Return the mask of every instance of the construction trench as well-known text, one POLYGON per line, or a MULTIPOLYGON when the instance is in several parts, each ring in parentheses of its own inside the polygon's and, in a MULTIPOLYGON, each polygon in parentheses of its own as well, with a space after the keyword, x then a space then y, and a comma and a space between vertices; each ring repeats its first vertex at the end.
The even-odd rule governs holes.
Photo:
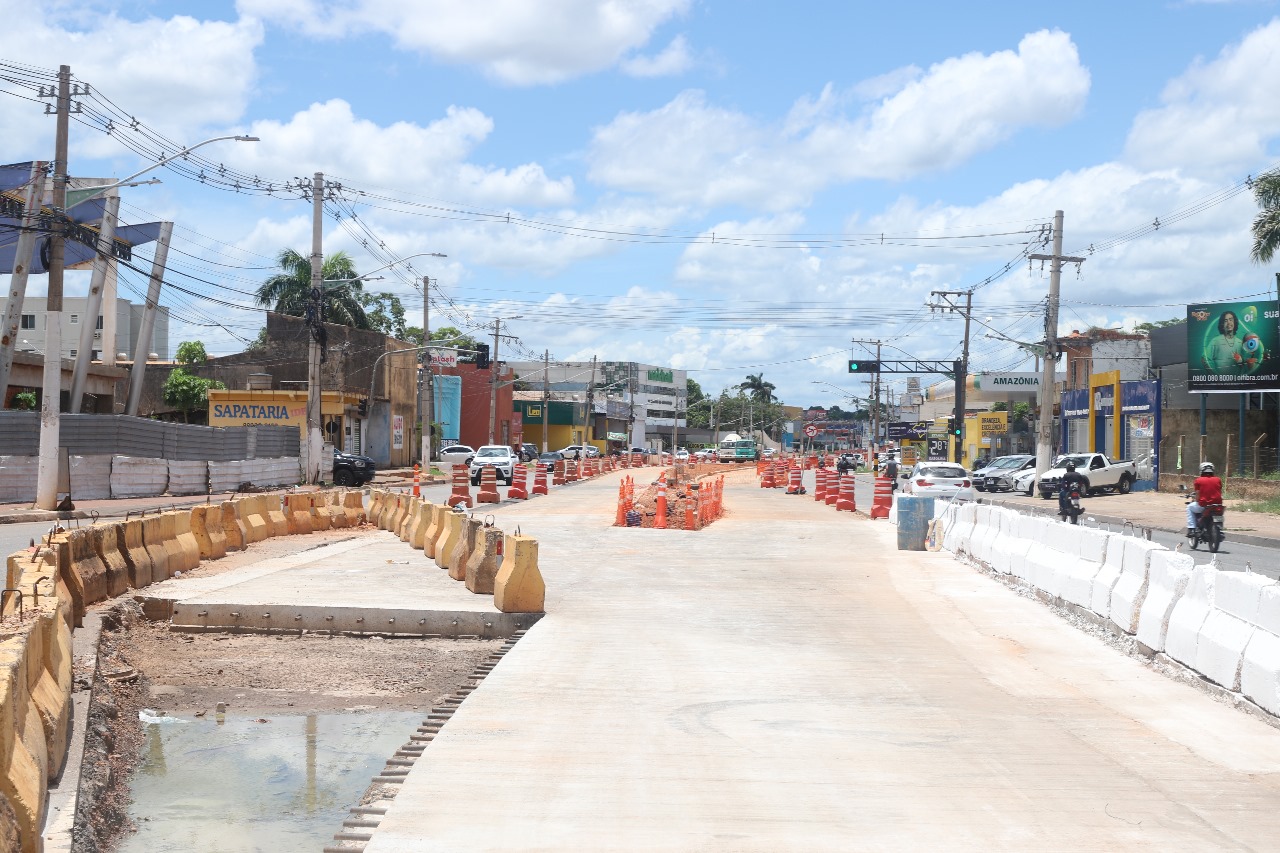
POLYGON ((7 620, 21 627, 2 642, 20 653, 9 674, 42 672, 40 686, 3 697, 24 719, 9 740, 9 774, 0 783, 8 810, 0 809, 1 849, 89 851, 359 849, 426 743, 542 613, 544 593, 534 538, 498 529, 489 515, 393 491, 268 494, 51 533, 45 541, 8 558, 9 586, 32 591, 5 599, 7 620))

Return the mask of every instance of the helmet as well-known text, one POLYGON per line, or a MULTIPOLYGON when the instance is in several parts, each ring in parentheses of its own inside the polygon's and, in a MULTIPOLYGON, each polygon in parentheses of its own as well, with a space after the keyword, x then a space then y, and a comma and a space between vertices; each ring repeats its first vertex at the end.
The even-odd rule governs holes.
POLYGON ((1203 475, 1212 475, 1215 471, 1213 464, 1209 462, 1205 462, 1200 465, 1199 471, 1203 475))
POLYGON ((1073 472, 1077 469, 1074 461, 1069 461, 1065 463, 1065 470, 1068 472, 1073 472))

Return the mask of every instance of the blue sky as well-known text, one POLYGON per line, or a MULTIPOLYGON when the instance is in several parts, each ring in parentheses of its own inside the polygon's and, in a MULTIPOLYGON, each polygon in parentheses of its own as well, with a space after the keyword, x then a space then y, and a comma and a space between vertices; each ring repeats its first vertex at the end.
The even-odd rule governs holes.
MULTIPOLYGON (((515 352, 564 359, 632 359, 686 369, 712 393, 760 371, 795 405, 839 403, 827 382, 862 393, 844 369, 853 338, 878 338, 917 358, 954 358, 962 322, 923 308, 933 289, 967 289, 1012 264, 1011 271, 977 290, 972 369, 1031 369, 1016 346, 984 334, 1038 341, 1047 276, 1021 259, 1038 227, 1064 209, 1068 252, 1102 248, 1064 276, 1061 330, 1179 316, 1181 304, 1271 291, 1275 271, 1250 265, 1248 227, 1256 207, 1241 181, 1276 165, 1280 118, 1280 11, 1276 2, 900 4, 541 0, 472 2, 367 0, 22 3, 0 0, 10 30, 4 60, 52 70, 62 63, 122 110, 174 141, 188 143, 228 132, 253 132, 262 143, 210 146, 208 157, 277 183, 320 170, 347 187, 339 208, 360 222, 326 220, 326 250, 346 249, 364 271, 418 251, 446 252, 370 285, 402 295, 412 319, 422 316, 415 276, 433 276, 433 323, 479 328, 501 315, 520 339, 515 352), (423 215, 438 209, 512 215, 523 227, 466 215, 423 215), (1172 225, 1117 244, 1158 217, 1172 225), (372 235, 387 247, 371 254, 358 241, 372 235), (1218 201, 1193 216, 1176 217, 1206 198, 1218 201)), ((262 325, 261 313, 240 308, 280 247, 309 250, 309 207, 301 200, 223 192, 164 170, 162 185, 128 191, 126 218, 175 220, 188 294, 172 293, 172 341, 200 338, 213 353, 235 352, 262 325)), ((37 103, 0 98, 0 160, 49 157, 53 127, 37 103)), ((122 177, 147 163, 115 139, 78 124, 71 139, 73 174, 122 177)), ((72 276, 68 292, 85 289, 84 276, 72 276)))

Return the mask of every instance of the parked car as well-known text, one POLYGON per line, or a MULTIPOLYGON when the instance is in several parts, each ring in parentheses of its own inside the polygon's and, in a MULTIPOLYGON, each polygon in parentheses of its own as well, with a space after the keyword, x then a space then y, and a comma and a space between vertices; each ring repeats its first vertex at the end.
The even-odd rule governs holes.
POLYGON ((962 467, 953 463, 933 462, 919 463, 911 473, 900 475, 904 481, 902 488, 904 494, 921 497, 930 497, 946 499, 974 500, 976 496, 972 489, 972 480, 970 474, 962 467))
POLYGON ((562 448, 558 452, 567 460, 580 460, 589 456, 589 452, 586 445, 570 445, 562 448))
POLYGON ((997 491, 1000 478, 1005 474, 1020 471, 1035 464, 1035 459, 1033 455, 1019 454, 998 457, 985 466, 972 472, 973 487, 979 491, 997 491))
POLYGON ((996 491, 1006 491, 1031 496, 1035 493, 1036 479, 1036 471, 1033 463, 1031 467, 1015 472, 1008 472, 1002 475, 997 483, 996 491))
POLYGON ((777 451, 772 448, 764 448, 762 452, 764 458, 770 458, 776 455, 777 451))
POLYGON ((585 445, 585 454, 587 458, 600 458, 600 449, 593 445, 585 445))
POLYGON ((1041 497, 1047 499, 1057 497, 1059 480, 1065 473, 1065 466, 1068 461, 1074 462, 1077 472, 1083 474, 1088 481, 1088 494, 1106 490, 1128 495, 1137 476, 1136 465, 1133 461, 1112 461, 1100 453, 1075 453, 1061 456, 1054 460, 1054 467, 1041 476, 1038 486, 1041 497))
POLYGON ((469 465, 473 456, 475 455, 475 450, 469 446, 460 444, 443 446, 439 452, 437 457, 440 462, 447 465, 460 464, 464 464, 469 465))
POLYGON ((537 458, 537 465, 548 473, 554 472, 556 463, 564 459, 563 455, 558 451, 550 451, 540 454, 537 458))
POLYGON ((630 451, 632 453, 637 453, 642 454, 645 458, 651 453, 648 449, 641 447, 632 447, 630 451))
POLYGON ((339 486, 359 486, 372 480, 376 472, 376 463, 372 458, 361 455, 350 454, 336 450, 334 454, 333 483, 339 486))
POLYGON ((478 448, 469 466, 469 472, 472 485, 479 485, 482 470, 487 467, 494 468, 497 479, 508 485, 512 483, 514 467, 518 462, 517 458, 509 446, 501 445, 488 445, 478 448))
POLYGON ((715 462, 717 458, 717 454, 715 450, 711 449, 702 449, 695 452, 694 455, 695 459, 701 462, 715 462))
POLYGON ((674 458, 678 462, 688 462, 690 458, 690 454, 688 450, 683 448, 676 451, 674 458))
POLYGON ((539 454, 538 446, 528 442, 522 444, 517 448, 519 456, 522 462, 529 462, 535 460, 539 454))

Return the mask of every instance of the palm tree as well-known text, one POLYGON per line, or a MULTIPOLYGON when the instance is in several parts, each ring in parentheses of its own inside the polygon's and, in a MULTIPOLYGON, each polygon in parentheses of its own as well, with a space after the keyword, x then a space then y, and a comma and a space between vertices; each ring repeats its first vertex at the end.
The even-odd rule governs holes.
POLYGON ((1280 170, 1273 170, 1258 177, 1253 184, 1253 191, 1255 199, 1261 209, 1252 224, 1253 244, 1250 256, 1255 264, 1269 263, 1280 246, 1280 170))
POLYGON ((752 398, 766 404, 773 401, 773 391, 777 388, 774 384, 763 380, 763 374, 748 374, 745 381, 737 386, 740 390, 747 391, 752 398))
MULTIPOLYGON (((322 267, 322 278, 329 281, 351 280, 336 284, 328 284, 323 287, 323 321, 368 330, 370 323, 359 297, 363 288, 351 258, 344 252, 338 251, 325 258, 322 267)), ((282 314, 304 317, 310 300, 311 282, 311 260, 291 249, 283 249, 278 256, 277 261, 282 271, 263 282, 258 289, 255 298, 257 305, 282 314)))

